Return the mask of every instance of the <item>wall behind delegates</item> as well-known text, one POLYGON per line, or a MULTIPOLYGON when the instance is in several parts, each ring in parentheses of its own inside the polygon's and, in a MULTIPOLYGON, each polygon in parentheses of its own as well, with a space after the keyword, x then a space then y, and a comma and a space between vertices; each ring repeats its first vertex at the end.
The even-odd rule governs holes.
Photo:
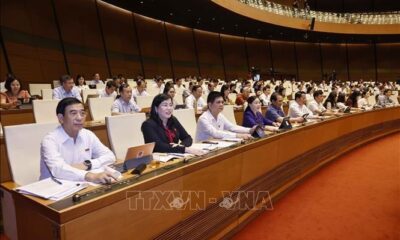
POLYGON ((379 44, 376 44, 377 63, 378 79, 380 81, 391 81, 400 80, 400 43, 383 43, 379 44))
POLYGON ((298 68, 298 72, 299 74, 298 79, 304 81, 314 80, 318 80, 318 81, 322 79, 321 62, 320 48, 318 43, 310 43, 296 42, 296 49, 298 68), (320 69, 320 71, 317 70, 320 69))
POLYGON ((144 73, 146 78, 151 78, 157 75, 161 75, 166 78, 172 77, 172 72, 167 43, 164 25, 164 22, 135 14, 135 18, 143 61, 144 67, 144 73))
POLYGON ((98 1, 98 5, 107 54, 112 76, 122 74, 125 76, 135 76, 140 73, 143 74, 142 71, 141 61, 138 48, 137 36, 134 21, 133 14, 130 12, 101 1, 98 1))
POLYGON ((347 81, 348 79, 348 69, 346 53, 347 52, 346 48, 346 44, 339 44, 321 43, 321 51, 323 62, 322 62, 324 74, 326 74, 329 76, 335 69, 337 79, 339 80, 347 81))
POLYGON ((239 37, 221 34, 220 36, 221 38, 222 50, 225 67, 226 75, 227 78, 235 79, 238 78, 243 78, 247 77, 249 70, 246 51, 245 41, 243 37, 239 37))
POLYGON ((367 81, 371 80, 376 81, 376 69, 374 55, 374 46, 371 44, 352 44, 350 48, 348 45, 349 68, 350 78, 351 81, 355 81, 361 78, 367 81))
POLYGON ((246 38, 245 41, 248 54, 249 66, 258 68, 261 72, 262 73, 267 73, 272 66, 271 57, 271 53, 269 43, 267 40, 263 40, 251 38, 246 38))
POLYGON ((178 26, 172 24, 166 23, 166 27, 167 31, 168 41, 171 53, 172 64, 174 72, 174 76, 177 77, 199 75, 199 70, 196 57, 196 51, 194 41, 194 37, 192 29, 184 27, 178 26))
POLYGON ((225 78, 224 74, 224 70, 221 53, 220 40, 218 34, 214 33, 197 30, 195 30, 195 38, 198 54, 199 63, 201 76, 207 76, 219 78, 225 78))
MULTIPOLYGON (((66 71, 65 64, 55 22, 51 0, 25 1, 1 1, 1 29, 8 58, 14 74, 21 79, 25 89, 29 82, 43 83, 50 82, 54 79, 58 79, 60 75, 66 71)), ((4 74, 0 75, 3 79, 4 74)))
POLYGON ((274 41, 271 40, 270 43, 271 43, 273 62, 274 70, 276 74, 275 79, 279 79, 281 75, 297 75, 296 57, 295 56, 294 42, 274 41))
POLYGON ((67 1, 63 0, 61 1, 55 1, 57 15, 59 20, 60 28, 64 43, 66 56, 70 72, 74 76, 77 74, 84 74, 87 80, 92 79, 93 73, 99 73, 103 81, 110 76, 107 65, 107 61, 105 55, 104 46, 97 11, 96 2, 93 0, 82 1, 76 0, 71 0, 67 1))

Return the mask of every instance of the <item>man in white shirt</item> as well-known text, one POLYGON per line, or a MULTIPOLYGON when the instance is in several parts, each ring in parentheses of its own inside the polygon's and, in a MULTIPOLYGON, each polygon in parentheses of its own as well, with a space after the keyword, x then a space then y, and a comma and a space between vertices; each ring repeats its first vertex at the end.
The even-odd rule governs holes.
POLYGON ((208 110, 203 113, 198 120, 197 124, 196 137, 196 142, 200 142, 209 139, 235 138, 250 139, 252 134, 257 126, 255 126, 252 128, 248 128, 233 124, 224 117, 222 113, 224 106, 224 102, 222 94, 214 91, 209 93, 207 100, 208 110))
POLYGON ((204 95, 207 96, 208 96, 209 93, 213 91, 214 91, 214 83, 210 82, 207 84, 207 87, 203 92, 204 95))
POLYGON ((101 98, 104 97, 111 97, 116 98, 117 94, 116 92, 117 86, 117 84, 113 81, 108 81, 105 88, 101 90, 99 90, 99 94, 101 98))
POLYGON ((137 83, 137 85, 135 89, 133 89, 132 93, 132 97, 135 98, 138 96, 149 96, 149 95, 146 91, 146 82, 141 80, 138 80, 137 83))
POLYGON ((270 104, 271 90, 270 85, 266 85, 263 89, 262 88, 263 92, 259 97, 259 98, 261 101, 263 106, 268 106, 270 104))
POLYGON ((56 110, 58 119, 61 125, 51 132, 46 135, 42 141, 41 146, 41 163, 40 167, 41 171, 40 179, 51 177, 68 180, 77 181, 88 181, 98 183, 110 183, 116 180, 111 173, 105 171, 98 173, 93 173, 89 170, 97 169, 115 162, 115 156, 107 147, 103 145, 94 133, 86 129, 82 129, 86 116, 83 104, 77 98, 65 98, 59 102, 56 110))
POLYGON ((74 86, 74 81, 72 77, 68 75, 63 75, 62 77, 61 75, 60 82, 61 86, 57 87, 58 88, 53 89, 53 99, 56 99, 61 100, 68 97, 72 97, 76 98, 80 101, 82 101, 82 96, 81 98, 80 92, 78 88, 74 86))
POLYGON ((186 89, 184 85, 183 86, 183 82, 184 78, 178 78, 175 83, 175 88, 174 86, 177 95, 180 96, 182 96, 184 92, 186 89))
POLYGON ((124 84, 119 87, 120 96, 119 98, 115 100, 112 106, 112 115, 115 115, 129 113, 139 112, 142 110, 141 109, 132 98, 132 90, 130 86, 125 84, 124 84))
POLYGON ((383 107, 388 106, 393 106, 394 104, 393 100, 391 99, 390 98, 390 97, 392 93, 390 89, 384 89, 382 94, 379 95, 377 100, 378 100, 376 104, 383 107))
POLYGON ((156 85, 155 83, 155 88, 158 89, 158 94, 162 94, 164 90, 165 86, 163 78, 160 76, 156 76, 155 79, 156 85))
MULTIPOLYGON (((294 101, 290 104, 288 113, 289 117, 294 118, 302 117, 306 114, 308 114, 308 118, 312 118, 314 117, 312 111, 311 111, 307 108, 305 104, 306 102, 306 95, 304 91, 297 91, 295 95, 295 101, 294 101)), ((298 122, 302 122, 306 119, 303 118, 298 119, 301 120, 298 122)))
POLYGON ((100 77, 99 73, 95 73, 93 76, 92 84, 96 85, 97 84, 104 84, 104 83, 100 78, 100 77))
POLYGON ((191 109, 192 109, 196 108, 196 112, 199 111, 201 111, 206 108, 207 105, 203 98, 201 97, 202 95, 202 87, 198 85, 196 85, 192 87, 192 94, 185 99, 185 102, 186 108, 191 109))
POLYGON ((322 115, 326 110, 326 109, 323 105, 324 95, 323 97, 323 92, 322 90, 318 90, 313 93, 313 95, 314 99, 309 102, 308 105, 309 110, 313 112, 314 115, 322 115))

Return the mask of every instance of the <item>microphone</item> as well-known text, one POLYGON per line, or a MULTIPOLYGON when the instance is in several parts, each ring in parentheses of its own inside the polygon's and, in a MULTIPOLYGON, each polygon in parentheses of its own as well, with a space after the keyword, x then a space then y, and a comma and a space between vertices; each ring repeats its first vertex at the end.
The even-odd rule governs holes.
POLYGON ((131 174, 140 176, 145 169, 146 169, 147 165, 143 163, 139 165, 136 168, 131 171, 131 174))

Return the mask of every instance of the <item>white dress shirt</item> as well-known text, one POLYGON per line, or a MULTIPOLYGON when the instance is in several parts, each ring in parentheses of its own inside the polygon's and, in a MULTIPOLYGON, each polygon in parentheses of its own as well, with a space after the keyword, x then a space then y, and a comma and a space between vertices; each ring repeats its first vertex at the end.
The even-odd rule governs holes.
POLYGON ((175 85, 174 86, 176 93, 176 94, 181 95, 183 94, 186 89, 185 88, 183 85, 184 84, 179 85, 181 86, 175 85))
MULTIPOLYGON (((192 94, 185 99, 185 102, 186 108, 191 109, 195 108, 194 107, 194 104, 196 100, 194 96, 192 94)), ((197 101, 197 110, 201 110, 207 105, 205 101, 201 96, 197 101)))
POLYGON ((267 95, 264 94, 266 93, 262 93, 259 97, 260 101, 261 99, 262 105, 267 106, 270 104, 270 100, 271 94, 267 95))
POLYGON ((326 111, 326 109, 323 105, 322 103, 317 103, 315 99, 311 100, 307 107, 308 107, 309 110, 313 112, 313 114, 319 114, 317 113, 321 112, 326 111), (317 112, 318 110, 319 112, 317 112))
POLYGON ((94 133, 86 129, 80 130, 76 139, 76 142, 65 132, 63 127, 59 126, 54 130, 47 134, 42 141, 41 146, 41 157, 40 170, 41 172, 40 179, 44 179, 50 177, 52 175, 57 178, 62 179, 76 181, 84 181, 87 171, 78 169, 70 165, 83 163, 85 159, 92 161, 92 169, 96 169, 105 165, 109 165, 115 161, 115 156, 107 147, 103 145, 94 133))
POLYGON ((83 91, 81 90, 89 89, 89 86, 87 85, 79 85, 81 86, 76 86, 80 93, 83 91))
POLYGON ((162 84, 160 87, 156 84, 158 83, 155 83, 153 88, 156 89, 158 89, 158 94, 162 94, 164 90, 165 86, 165 84, 162 84))
POLYGON ((132 91, 132 98, 136 98, 138 96, 150 96, 150 94, 149 94, 144 90, 140 93, 137 88, 134 88, 132 91))
POLYGON ((232 138, 236 137, 236 133, 250 133, 250 128, 239 126, 234 124, 229 121, 220 113, 216 120, 209 110, 205 111, 199 118, 197 123, 196 136, 196 142, 203 141, 212 138, 218 139, 225 138, 232 138))
POLYGON ((106 89, 100 89, 102 90, 98 90, 99 95, 101 98, 104 97, 111 97, 116 98, 117 94, 115 90, 112 94, 107 94, 106 89))
POLYGON ((132 98, 131 98, 129 102, 124 101, 121 97, 117 99, 116 99, 113 104, 112 107, 112 112, 115 113, 125 113, 140 112, 141 110, 141 109, 132 98))
POLYGON ((78 88, 74 86, 71 91, 67 92, 63 87, 64 86, 60 86, 54 89, 53 90, 53 99, 56 99, 61 100, 68 97, 72 97, 76 98, 81 101, 82 101, 82 96, 81 98, 80 92, 78 88))
POLYGON ((358 109, 359 108, 365 107, 363 108, 368 107, 369 107, 369 104, 367 99, 365 98, 360 98, 357 102, 358 109))
POLYGON ((305 114, 309 114, 309 116, 313 116, 312 110, 311 112, 304 104, 301 106, 295 101, 293 101, 290 105, 288 113, 289 117, 294 118, 301 117, 305 114))

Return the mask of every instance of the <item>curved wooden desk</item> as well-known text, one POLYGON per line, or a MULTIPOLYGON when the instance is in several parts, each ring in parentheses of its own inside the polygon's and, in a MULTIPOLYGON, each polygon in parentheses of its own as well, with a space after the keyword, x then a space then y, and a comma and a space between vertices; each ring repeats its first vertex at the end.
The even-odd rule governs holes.
POLYGON ((128 239, 171 238, 194 239, 216 238, 231 234, 263 210, 264 202, 250 194, 245 196, 239 192, 249 193, 254 192, 262 193, 273 203, 311 174, 340 155, 366 142, 400 130, 400 107, 382 109, 352 114, 301 127, 225 150, 216 151, 203 158, 186 164, 178 163, 166 171, 162 165, 157 170, 144 175, 129 186, 113 189, 93 199, 74 204, 68 199, 56 203, 22 195, 12 190, 15 185, 11 182, 3 183, 2 190, 12 194, 15 203, 19 239, 49 239, 55 237, 61 239, 105 239, 109 238, 128 239), (228 193, 233 193, 232 199, 239 199, 237 204, 229 209, 219 206, 228 193), (169 205, 176 195, 186 201, 190 197, 190 202, 181 209, 174 208, 169 205), (154 192, 159 191, 165 194, 160 194, 155 199, 154 192), (164 210, 153 209, 164 205, 164 210), (190 191, 195 191, 199 195, 193 196, 190 191), (258 206, 261 210, 251 209, 258 206), (190 209, 196 207, 201 210, 190 209))

